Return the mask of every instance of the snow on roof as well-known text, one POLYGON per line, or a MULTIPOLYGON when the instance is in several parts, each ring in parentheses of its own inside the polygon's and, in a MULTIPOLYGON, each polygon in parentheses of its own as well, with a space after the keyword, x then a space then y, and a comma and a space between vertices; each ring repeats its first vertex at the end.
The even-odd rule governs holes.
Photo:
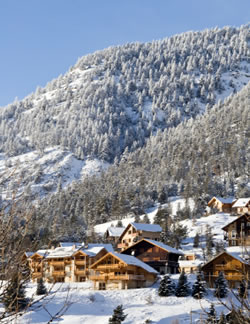
POLYGON ((109 227, 107 230, 110 236, 116 237, 120 237, 120 236, 123 232, 125 229, 125 227, 109 227))
POLYGON ((47 256, 50 250, 46 249, 41 249, 37 251, 32 255, 37 254, 38 254, 43 257, 47 256))
POLYGON ((112 244, 105 244, 95 243, 91 243, 87 245, 86 248, 88 250, 92 250, 94 248, 105 248, 107 252, 113 252, 114 250, 112 244))
POLYGON ((145 270, 151 273, 157 273, 155 274, 159 273, 154 269, 145 263, 133 256, 122 254, 120 254, 116 252, 112 252, 113 255, 117 257, 121 260, 125 262, 126 264, 130 265, 134 265, 144 269, 145 270))
POLYGON ((201 260, 195 259, 197 260, 179 260, 178 262, 180 267, 192 267, 201 265, 204 262, 201 260))
POLYGON ((246 198, 243 198, 237 199, 235 203, 234 202, 233 207, 245 207, 250 200, 250 197, 246 198))
POLYGON ((72 246, 68 246, 70 247, 58 247, 54 249, 47 250, 47 255, 44 257, 48 259, 51 258, 60 258, 69 257, 73 255, 77 249, 72 246))
POLYGON ((225 204, 230 204, 234 202, 235 200, 235 198, 234 197, 230 197, 226 198, 219 197, 215 196, 217 197, 213 197, 211 200, 215 198, 216 199, 225 204))
POLYGON ((71 247, 76 246, 76 247, 84 245, 84 243, 74 242, 59 242, 59 246, 62 247, 71 247))
POLYGON ((170 247, 170 246, 158 241, 147 239, 143 239, 141 240, 145 240, 157 246, 158 246, 163 249, 167 250, 169 252, 174 253, 179 255, 183 255, 184 254, 183 252, 172 247, 170 247))
POLYGON ((136 223, 132 222, 130 223, 136 230, 140 230, 150 232, 161 232, 162 230, 161 226, 157 224, 152 224, 136 223))
POLYGON ((36 253, 34 252, 25 252, 25 255, 28 257, 30 257, 36 253))
POLYGON ((230 247, 227 247, 225 251, 233 257, 244 263, 249 262, 250 251, 250 247, 234 246, 230 247))

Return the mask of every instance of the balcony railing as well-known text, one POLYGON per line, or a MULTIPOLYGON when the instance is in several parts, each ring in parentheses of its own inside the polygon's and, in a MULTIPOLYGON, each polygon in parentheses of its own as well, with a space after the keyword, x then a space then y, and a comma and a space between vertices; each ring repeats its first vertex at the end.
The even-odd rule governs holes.
POLYGON ((86 261, 81 259, 82 260, 78 259, 80 260, 75 259, 75 264, 78 265, 85 265, 86 263, 86 261))
POLYGON ((98 267, 98 269, 102 270, 105 269, 120 269, 124 266, 121 264, 99 264, 98 267))
POLYGON ((64 261, 50 261, 49 263, 54 266, 64 266, 64 261))
POLYGON ((85 270, 80 270, 76 269, 75 271, 75 275, 87 275, 88 272, 85 270))
POLYGON ((65 271, 63 270, 59 271, 53 271, 52 274, 54 276, 65 276, 65 271))
POLYGON ((103 275, 93 275, 89 277, 91 281, 92 280, 102 281, 113 280, 127 280, 125 281, 134 280, 145 280, 145 279, 144 275, 126 274, 117 275, 109 274, 110 275, 107 274, 103 275))

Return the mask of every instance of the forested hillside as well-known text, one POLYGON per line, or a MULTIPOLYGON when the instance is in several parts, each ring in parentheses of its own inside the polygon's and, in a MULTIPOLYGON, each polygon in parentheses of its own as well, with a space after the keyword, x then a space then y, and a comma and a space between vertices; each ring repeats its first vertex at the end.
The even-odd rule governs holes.
POLYGON ((43 202, 38 212, 39 218, 43 219, 49 215, 51 220, 56 220, 61 225, 56 228, 63 228, 69 235, 77 235, 77 231, 72 231, 78 228, 77 224, 81 223, 89 227, 96 223, 100 223, 113 219, 122 218, 129 213, 143 213, 144 209, 157 203, 166 203, 168 196, 181 195, 185 197, 193 197, 197 206, 194 211, 195 217, 199 217, 202 208, 212 195, 233 195, 241 197, 250 195, 249 178, 250 166, 249 162, 250 154, 249 138, 250 134, 249 124, 250 100, 250 82, 240 93, 226 99, 224 104, 216 105, 203 115, 182 123, 177 127, 158 132, 156 136, 152 136, 145 147, 131 154, 123 155, 120 163, 111 167, 100 176, 86 178, 82 183, 77 183, 68 190, 62 191, 50 197, 49 203, 43 202), (69 226, 69 224, 76 224, 76 226, 69 226))
POLYGON ((78 158, 95 157, 110 162, 119 157, 126 149, 130 152, 144 145, 146 140, 158 130, 176 126, 184 120, 198 115, 213 106, 219 99, 239 90, 249 81, 250 53, 247 42, 249 26, 238 28, 228 27, 197 32, 189 32, 146 44, 134 43, 109 48, 81 58, 66 74, 52 81, 43 89, 38 86, 37 91, 21 101, 15 102, 0 110, 0 151, 8 156, 14 156, 35 150, 43 152, 46 147, 58 145, 75 154, 78 158))
POLYGON ((139 213, 158 202, 165 203, 168 196, 181 195, 185 197, 195 197, 197 214, 210 195, 221 194, 249 195, 249 118, 250 96, 249 92, 250 66, 249 25, 238 28, 228 27, 197 32, 189 32, 149 43, 133 43, 106 49, 83 57, 64 75, 48 83, 45 88, 38 87, 34 94, 0 109, 0 177, 7 177, 2 181, 5 198, 9 190, 20 188, 27 202, 38 203, 37 199, 47 195, 46 201, 42 201, 37 208, 36 216, 41 235, 48 234, 48 227, 58 237, 75 238, 82 237, 85 228, 112 218, 121 218, 129 212, 139 213), (87 165, 94 165, 97 171, 107 168, 109 162, 111 166, 100 175, 91 175, 85 171, 87 165))

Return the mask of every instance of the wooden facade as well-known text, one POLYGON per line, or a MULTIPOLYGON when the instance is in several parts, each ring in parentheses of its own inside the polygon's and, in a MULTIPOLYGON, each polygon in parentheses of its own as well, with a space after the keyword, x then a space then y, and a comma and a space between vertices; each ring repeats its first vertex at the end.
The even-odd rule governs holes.
POLYGON ((99 248, 95 249, 95 252, 91 251, 91 249, 82 249, 72 248, 70 252, 70 248, 67 248, 65 254, 65 248, 58 248, 54 250, 46 250, 39 251, 33 254, 30 258, 29 264, 31 272, 31 277, 32 281, 36 281, 42 277, 45 281, 50 283, 55 282, 81 282, 87 280, 89 277, 89 270, 90 266, 100 258, 109 252, 105 248, 100 246, 99 248), (62 249, 59 252, 58 249, 62 249))
POLYGON ((158 241, 160 238, 160 236, 162 229, 160 226, 161 225, 153 224, 131 223, 125 228, 125 229, 123 233, 121 234, 117 248, 122 251, 132 245, 136 242, 143 238, 145 238, 158 241))
POLYGON ((183 254, 183 253, 164 244, 160 242, 146 239, 142 239, 134 244, 121 252, 123 254, 132 255, 149 265, 162 274, 169 273, 178 273, 179 266, 178 261, 179 256, 183 254))
POLYGON ((208 207, 218 210, 220 212, 231 213, 232 211, 232 206, 235 201, 235 198, 227 198, 217 197, 213 197, 208 203, 208 207))
POLYGON ((104 235, 105 240, 110 243, 114 245, 116 245, 118 242, 121 235, 125 229, 125 227, 109 227, 106 231, 104 235))
POLYGON ((205 280, 207 281, 210 287, 214 287, 214 283, 218 276, 220 272, 223 272, 227 281, 228 281, 230 287, 234 288, 238 287, 239 283, 243 280, 249 280, 250 270, 250 265, 246 261, 227 252, 222 252, 214 258, 201 267, 202 272, 203 270, 205 280))
POLYGON ((192 273, 196 273, 199 269, 202 263, 202 261, 198 259, 196 259, 196 255, 193 253, 185 253, 184 255, 179 258, 179 272, 184 272, 187 274, 192 273))
POLYGON ((153 269, 134 257, 120 254, 114 252, 110 252, 93 264, 90 268, 94 272, 89 277, 94 283, 94 288, 99 290, 112 289, 122 289, 139 288, 151 286, 156 280, 157 276, 157 272, 153 269))
POLYGON ((250 214, 244 214, 222 228, 226 233, 224 238, 228 240, 228 245, 231 246, 250 246, 250 214))

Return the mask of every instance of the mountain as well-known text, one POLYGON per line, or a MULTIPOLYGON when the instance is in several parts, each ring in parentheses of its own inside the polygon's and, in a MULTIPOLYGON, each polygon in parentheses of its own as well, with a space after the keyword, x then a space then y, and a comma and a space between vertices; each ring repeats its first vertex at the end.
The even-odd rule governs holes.
MULTIPOLYGON (((52 220, 60 214, 64 220, 73 219, 75 223, 82 220, 88 227, 114 219, 121 219, 129 213, 136 214, 142 214, 146 208, 151 207, 158 203, 166 203, 170 196, 180 195, 186 198, 193 197, 195 204, 193 214, 197 218, 203 213, 203 209, 212 195, 245 197, 250 195, 250 181, 249 177, 250 165, 250 147, 249 142, 250 132, 249 127, 250 83, 238 93, 225 100, 224 104, 218 104, 204 114, 195 119, 191 119, 182 123, 176 127, 160 131, 149 139, 144 147, 122 157, 121 162, 109 167, 106 171, 97 176, 88 177, 81 182, 76 183, 66 190, 51 196, 49 205, 46 201, 40 205, 39 212, 43 219, 48 215, 53 215, 52 220), (57 206, 60 205, 59 214, 57 206)), ((191 211, 185 210, 187 216, 191 211)))
POLYGON ((249 25, 238 28, 226 27, 221 29, 217 28, 200 32, 189 32, 149 43, 133 43, 106 49, 83 57, 63 76, 49 82, 45 88, 38 87, 34 94, 0 109, 0 172, 4 179, 3 190, 19 187, 30 201, 55 192, 38 208, 40 220, 60 218, 59 224, 70 220, 88 226, 131 211, 138 212, 172 195, 197 196, 207 193, 247 192, 249 160, 248 141, 249 90, 250 70, 249 25), (85 166, 98 165, 97 171, 108 170, 98 175, 91 175, 92 168, 85 166))

